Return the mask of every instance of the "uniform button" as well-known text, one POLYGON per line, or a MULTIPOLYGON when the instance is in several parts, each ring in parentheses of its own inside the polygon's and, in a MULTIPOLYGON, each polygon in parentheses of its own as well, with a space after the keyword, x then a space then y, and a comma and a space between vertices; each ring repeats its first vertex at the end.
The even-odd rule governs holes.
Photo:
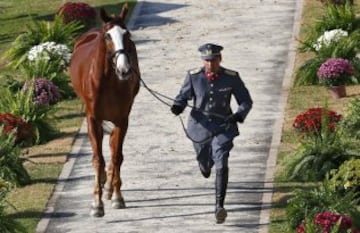
POLYGON ((213 98, 211 97, 210 96, 209 101, 213 101, 213 98))
POLYGON ((207 120, 210 122, 212 122, 212 119, 210 118, 207 120))
POLYGON ((215 85, 212 83, 209 85, 212 87, 215 85))
POLYGON ((209 104, 209 108, 212 108, 212 106, 213 105, 209 104))
POLYGON ((215 92, 211 91, 210 90, 210 94, 213 94, 215 92))

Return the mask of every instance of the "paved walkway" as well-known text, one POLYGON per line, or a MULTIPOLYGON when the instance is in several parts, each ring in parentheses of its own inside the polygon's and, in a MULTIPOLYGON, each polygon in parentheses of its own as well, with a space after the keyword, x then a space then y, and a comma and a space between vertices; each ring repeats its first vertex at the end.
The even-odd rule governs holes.
MULTIPOLYGON (((93 173, 91 162, 91 148, 87 139, 85 122, 81 130, 51 199, 44 217, 39 223, 37 233, 78 233, 157 232, 239 232, 244 233, 267 232, 272 187, 271 180, 282 123, 284 106, 293 63, 294 47, 294 39, 293 34, 297 32, 298 19, 302 8, 302 1, 296 0, 184 0, 139 1, 129 25, 138 49, 142 77, 150 87, 165 95, 173 97, 177 94, 185 76, 186 70, 202 66, 197 49, 199 45, 208 42, 214 42, 223 45, 223 66, 238 71, 252 94, 254 106, 245 123, 240 126, 241 135, 235 139, 235 146, 231 153, 229 186, 226 201, 228 216, 226 223, 221 225, 214 224, 214 174, 208 179, 204 179, 199 172, 191 142, 185 136, 178 118, 171 114, 168 107, 160 103, 143 88, 137 97, 132 111, 129 129, 124 148, 125 159, 122 167, 123 193, 128 208, 121 210, 112 210, 108 201, 105 202, 105 216, 101 218, 93 218, 89 216, 90 205, 92 201, 93 173)), ((105 154, 108 155, 108 135, 104 141, 105 154)), ((185 121, 188 110, 182 115, 185 121)))

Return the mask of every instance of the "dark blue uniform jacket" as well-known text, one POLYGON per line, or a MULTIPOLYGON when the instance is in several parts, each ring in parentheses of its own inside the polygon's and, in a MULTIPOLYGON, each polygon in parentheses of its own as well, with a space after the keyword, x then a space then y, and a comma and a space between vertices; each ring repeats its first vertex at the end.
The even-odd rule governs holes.
POLYGON ((216 136, 220 144, 225 143, 232 140, 236 136, 240 134, 236 124, 231 124, 224 128, 224 120, 233 113, 230 104, 232 95, 234 96, 238 106, 236 111, 244 121, 252 106, 253 103, 248 90, 237 72, 220 67, 219 78, 213 81, 209 81, 206 77, 204 67, 197 69, 191 70, 188 72, 183 85, 178 95, 176 96, 174 104, 180 106, 184 109, 186 107, 189 100, 193 100, 193 104, 194 108, 191 111, 188 123, 188 135, 194 140, 199 141, 212 135, 216 136))

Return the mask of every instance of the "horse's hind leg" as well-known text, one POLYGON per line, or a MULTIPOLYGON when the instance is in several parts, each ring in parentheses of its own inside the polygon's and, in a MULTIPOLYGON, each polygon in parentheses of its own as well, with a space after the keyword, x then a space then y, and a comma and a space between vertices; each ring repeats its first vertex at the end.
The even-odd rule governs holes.
POLYGON ((111 159, 108 169, 108 175, 107 182, 106 186, 109 192, 108 199, 111 199, 112 207, 117 209, 121 208, 125 208, 125 203, 120 190, 121 186, 120 168, 123 161, 123 155, 122 151, 123 147, 123 143, 126 133, 128 125, 128 119, 121 121, 120 125, 115 126, 112 132, 110 137, 111 159))
POLYGON ((91 144, 93 151, 93 156, 92 161, 95 172, 94 200, 90 214, 95 217, 100 217, 104 216, 104 206, 102 200, 102 184, 106 178, 105 169, 105 162, 102 153, 102 146, 103 132, 101 122, 97 121, 93 118, 87 115, 88 129, 88 133, 91 144))

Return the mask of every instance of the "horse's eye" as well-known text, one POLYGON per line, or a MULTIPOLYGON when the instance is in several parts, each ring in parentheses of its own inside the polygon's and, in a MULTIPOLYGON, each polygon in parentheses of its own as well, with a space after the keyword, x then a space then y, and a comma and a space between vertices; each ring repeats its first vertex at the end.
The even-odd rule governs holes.
POLYGON ((111 40, 111 35, 108 33, 107 32, 104 36, 105 40, 111 40))

